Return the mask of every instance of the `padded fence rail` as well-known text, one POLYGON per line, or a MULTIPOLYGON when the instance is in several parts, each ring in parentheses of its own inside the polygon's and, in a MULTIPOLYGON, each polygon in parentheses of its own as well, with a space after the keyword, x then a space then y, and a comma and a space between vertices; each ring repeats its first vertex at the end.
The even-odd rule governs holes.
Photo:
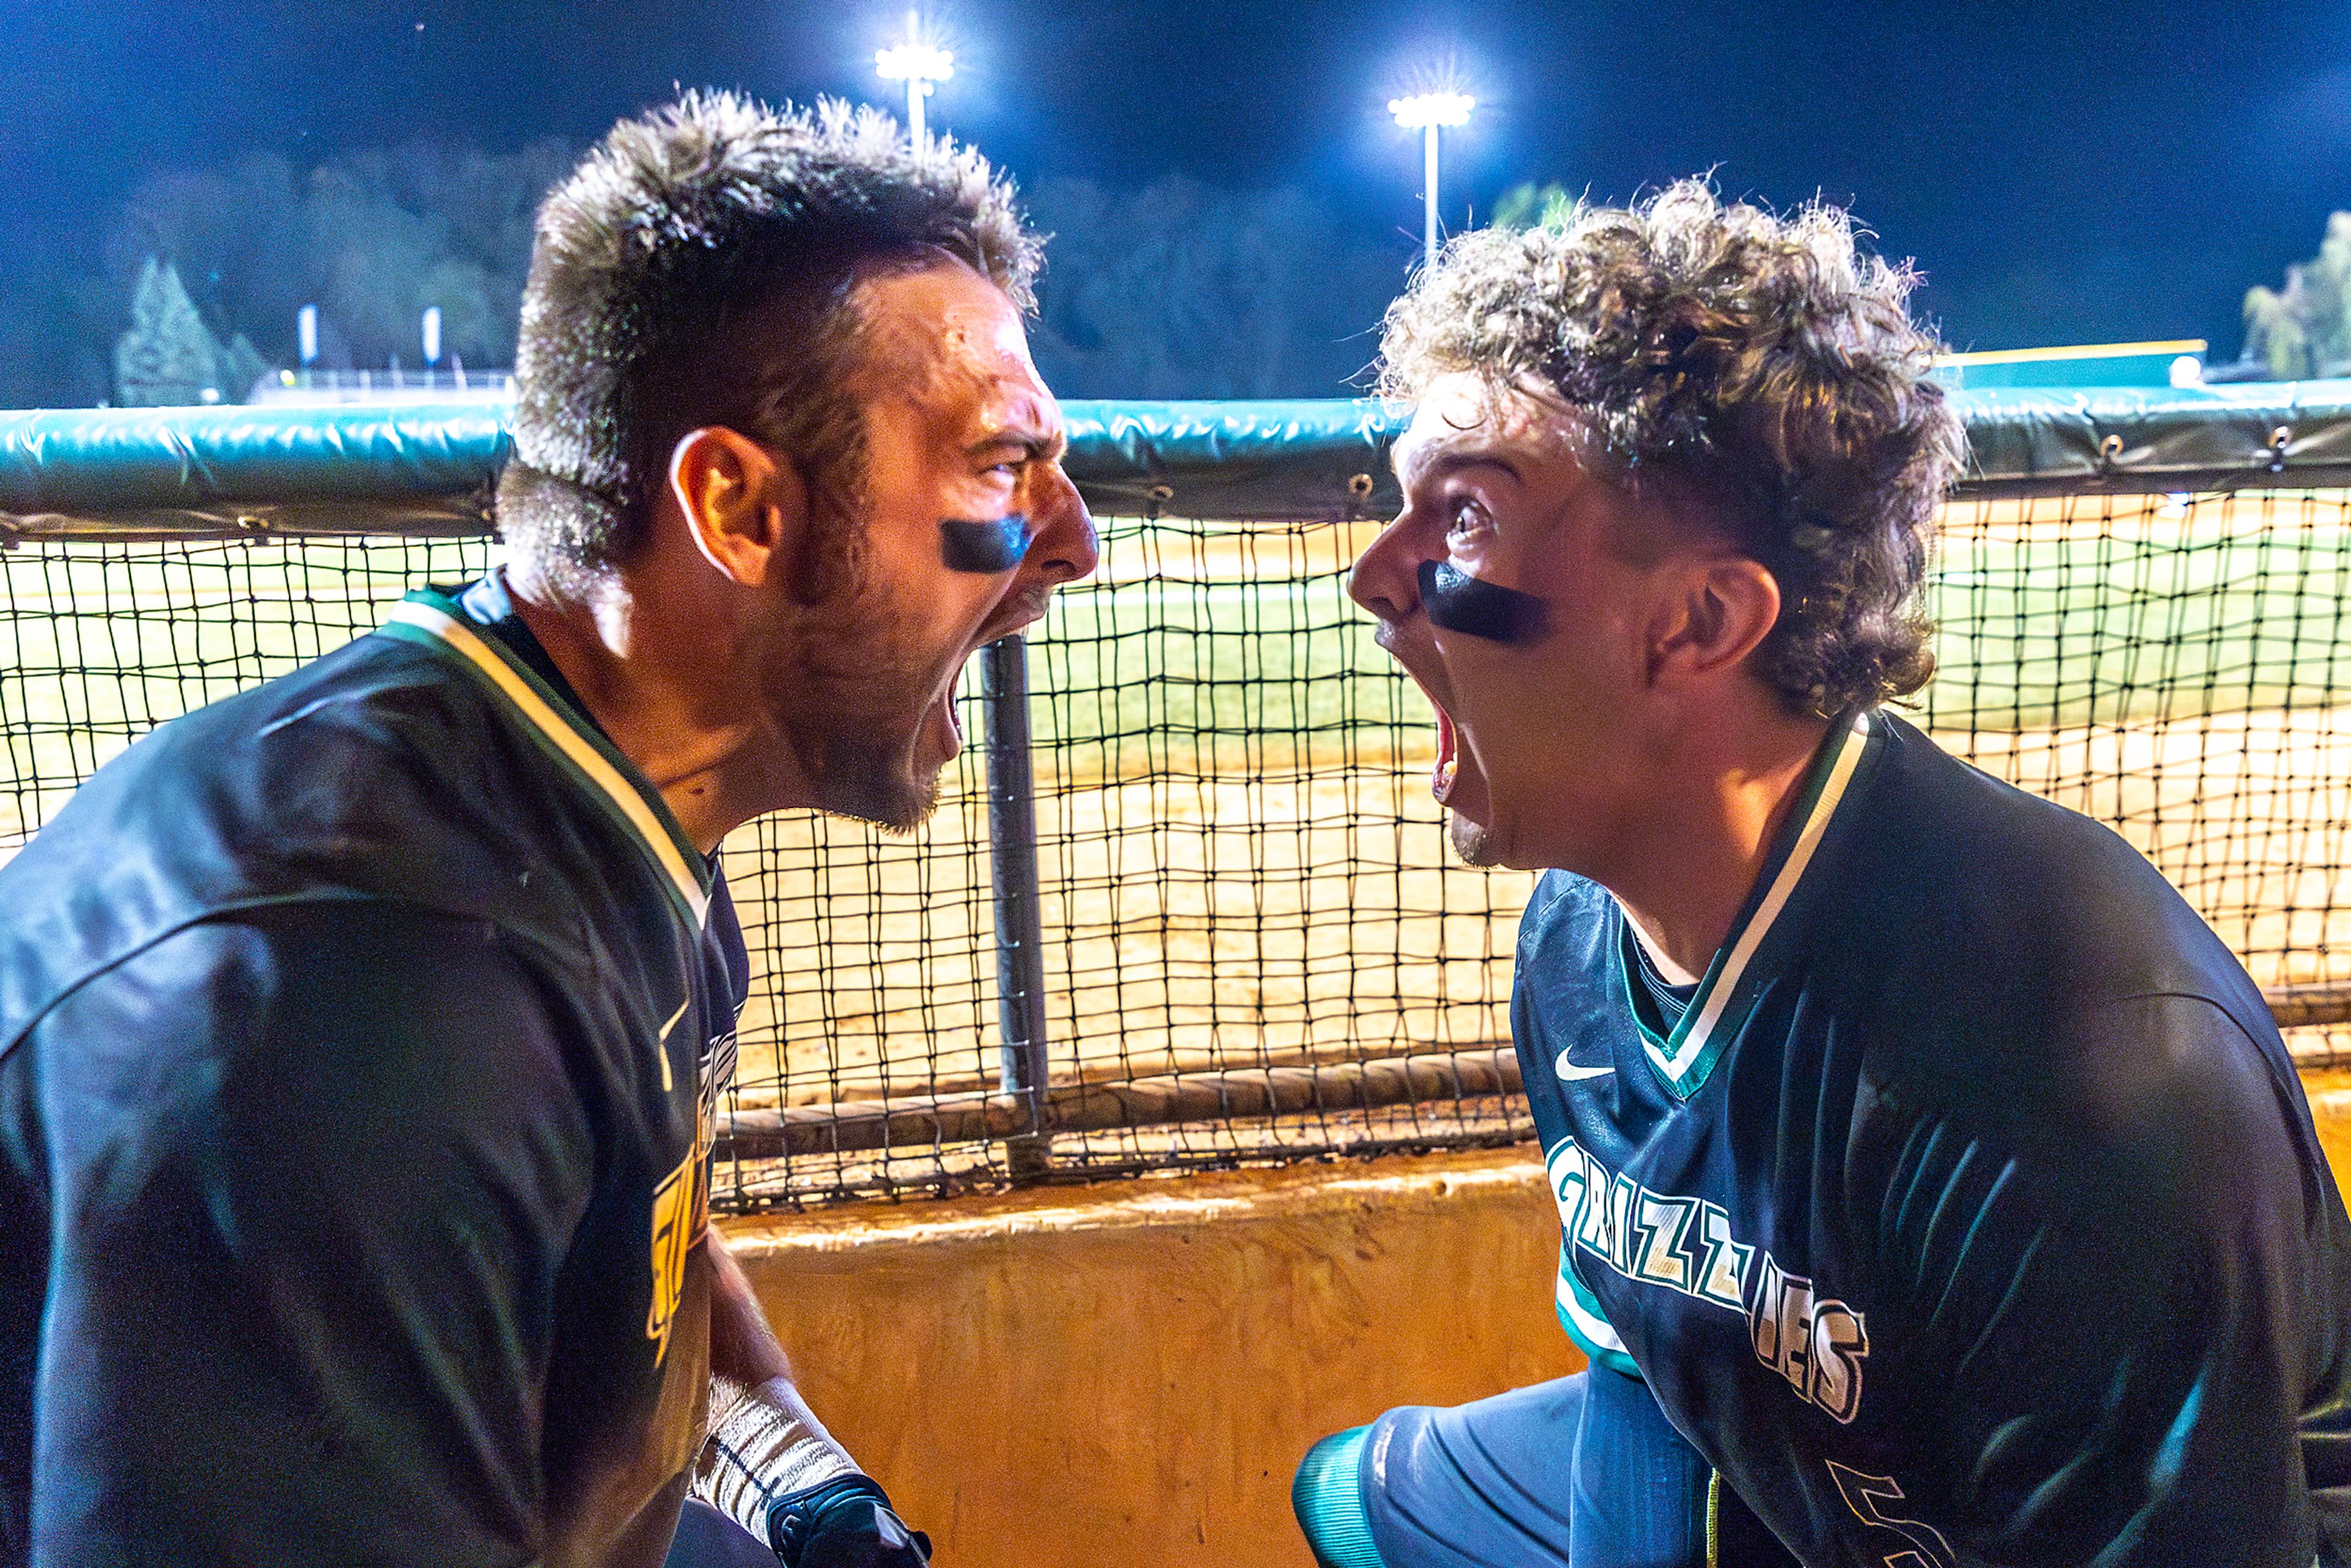
MULTIPOLYGON (((912 840, 804 813, 751 823, 726 848, 756 968, 715 1190, 730 1207, 1349 1151, 1513 1141, 1529 1134, 1505 1019, 1511 937, 1531 879, 1452 863, 1428 790, 1431 716, 1343 595, 1344 572, 1393 500, 1383 455, 1400 417, 1375 405, 1072 405, 1073 471, 1104 520, 1102 570, 1063 592, 1025 646, 1026 704, 998 662, 964 683, 967 736, 935 820, 912 840), (1029 724, 1043 1051, 1008 1050, 1008 967, 1000 961, 1004 768, 991 813, 988 744, 1017 716, 1029 724)), ((1947 745, 1996 773, 2112 823, 2174 880, 2245 959, 2306 1060, 2351 1060, 2351 391, 2336 383, 2191 399, 2001 393, 1964 398, 1980 468, 1945 514, 1935 581, 1942 666, 1917 716, 1947 745)), ((0 416, 0 856, 51 816, 80 779, 152 726, 340 644, 409 586, 477 575, 496 554, 480 512, 504 442, 493 412, 202 410, 124 416, 0 416)))

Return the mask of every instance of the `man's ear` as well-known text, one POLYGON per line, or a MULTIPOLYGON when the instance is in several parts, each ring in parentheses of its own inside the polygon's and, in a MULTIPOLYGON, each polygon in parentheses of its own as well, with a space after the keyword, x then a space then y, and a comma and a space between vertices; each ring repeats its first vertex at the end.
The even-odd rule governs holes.
POLYGON ((698 552, 719 572, 738 585, 756 588, 766 581, 769 572, 791 559, 792 547, 807 523, 807 489, 797 470, 745 435, 723 425, 689 431, 674 446, 669 466, 669 489, 698 552))
POLYGON ((1651 622, 1647 667, 1651 684, 1680 682, 1708 676, 1738 665, 1771 633, 1782 603, 1776 579, 1762 564, 1741 557, 1719 556, 1687 562, 1667 578, 1667 590, 1651 622))

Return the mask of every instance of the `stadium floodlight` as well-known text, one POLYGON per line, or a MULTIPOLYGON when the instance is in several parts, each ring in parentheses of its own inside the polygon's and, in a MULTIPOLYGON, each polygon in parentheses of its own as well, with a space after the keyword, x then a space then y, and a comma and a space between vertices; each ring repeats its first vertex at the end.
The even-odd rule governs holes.
POLYGON ((876 51, 876 71, 886 80, 904 80, 907 93, 907 119, 911 141, 919 147, 926 132, 924 99, 935 90, 935 84, 953 76, 954 54, 923 37, 918 12, 910 9, 906 15, 906 31, 904 42, 876 51))
POLYGON ((1466 126, 1476 102, 1474 98, 1456 91, 1442 90, 1416 94, 1389 101, 1388 109, 1402 129, 1423 131, 1425 150, 1425 266, 1434 265, 1438 246, 1438 207, 1439 138, 1442 128, 1466 126))

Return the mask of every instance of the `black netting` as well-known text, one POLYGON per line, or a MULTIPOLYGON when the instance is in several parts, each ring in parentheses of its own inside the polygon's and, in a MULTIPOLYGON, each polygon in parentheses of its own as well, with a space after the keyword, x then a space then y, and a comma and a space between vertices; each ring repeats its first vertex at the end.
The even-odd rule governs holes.
MULTIPOLYGON (((755 977, 716 1190, 732 1207, 995 1183, 1032 1169, 1037 1145, 1008 1143, 1042 1103, 1050 1170, 1093 1174, 1525 1137, 1505 1022, 1511 939, 1531 878, 1451 864, 1426 780, 1434 741, 1426 704, 1375 647, 1343 582, 1369 524, 1229 524, 1108 522, 1099 575, 1063 591, 1029 645, 1050 1082, 1036 1099, 1004 1093, 982 701, 966 680, 967 752, 950 770, 940 814, 911 840, 799 812, 755 822, 729 842, 728 868, 753 949, 755 977)), ((2351 640, 2345 628, 2346 498, 2333 492, 2184 498, 2086 496, 1950 506, 1937 572, 1942 669, 1917 716, 1946 744, 1993 771, 2114 824, 2188 893, 2293 1019, 2351 1014, 2351 640)), ((0 856, 48 815, 87 771, 152 724, 339 644, 411 584, 469 577, 489 559, 487 541, 277 541, 38 546, 0 554, 0 856)), ((2351 1055, 2351 1030, 2322 1021, 2288 1031, 2307 1059, 2351 1055)))
MULTIPOLYGON (((1937 575, 1940 672, 1925 695, 1923 723, 1948 746, 1995 774, 2106 822, 2151 858, 2234 948, 2285 1020, 2351 1014, 2351 496, 2335 491, 2216 497, 2120 496, 1955 503, 1946 508, 1937 575)), ((2288 1040, 2305 1060, 2330 1060, 2351 1047, 2351 1029, 2329 1021, 2287 1028, 2288 1040)))
POLYGON ((491 546, 487 539, 321 538, 121 544, 47 543, 0 549, 0 859, 58 809, 83 778, 154 725, 249 686, 340 646, 381 622, 383 608, 420 584, 462 582, 486 570, 491 546))

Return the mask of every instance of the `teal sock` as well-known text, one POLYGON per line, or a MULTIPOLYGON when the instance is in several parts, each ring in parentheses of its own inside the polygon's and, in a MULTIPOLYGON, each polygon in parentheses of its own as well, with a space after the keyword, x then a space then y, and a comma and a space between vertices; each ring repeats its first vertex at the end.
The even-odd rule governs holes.
POLYGON ((1303 1532, 1322 1568, 1384 1568, 1374 1544, 1362 1496, 1361 1453, 1370 1427, 1359 1427, 1318 1441, 1302 1461, 1291 1487, 1293 1508, 1303 1532))

